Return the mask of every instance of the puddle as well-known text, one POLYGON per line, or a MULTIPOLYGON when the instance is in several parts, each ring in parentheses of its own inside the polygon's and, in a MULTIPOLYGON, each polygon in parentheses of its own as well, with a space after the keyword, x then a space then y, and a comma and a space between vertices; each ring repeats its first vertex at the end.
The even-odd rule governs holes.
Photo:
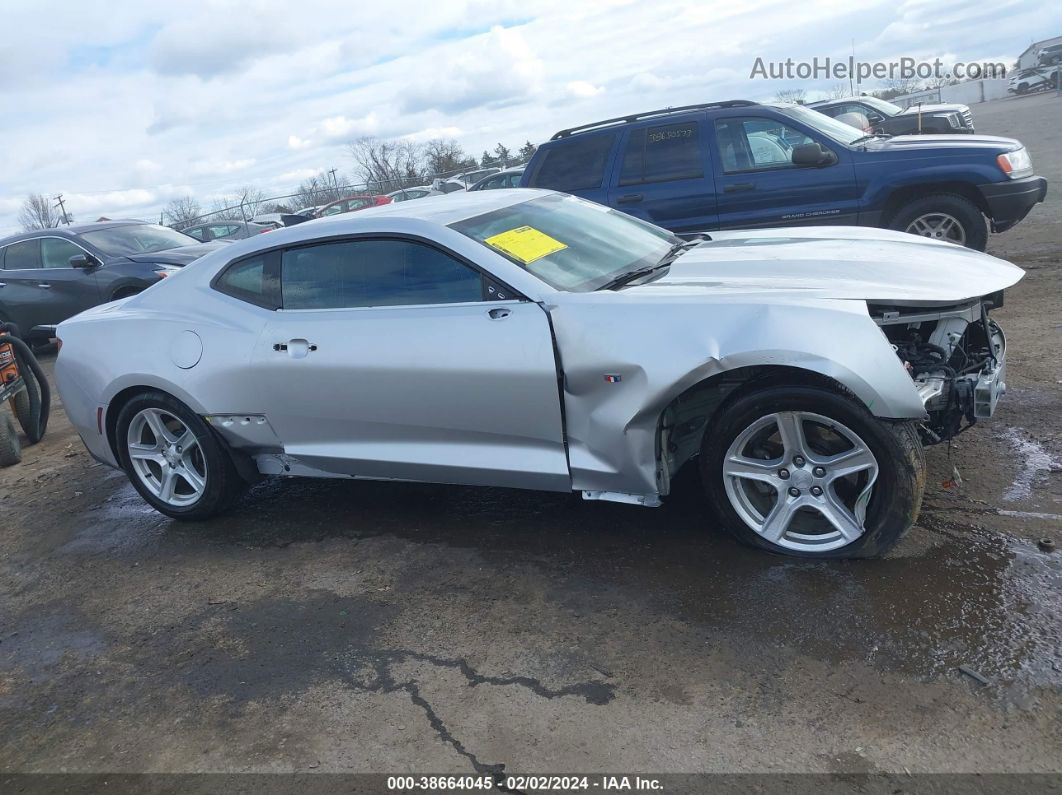
POLYGON ((1020 470, 1010 486, 1004 492, 1003 497, 1004 501, 1014 501, 1031 498, 1034 486, 1048 473, 1062 470, 1062 461, 1055 459, 1038 443, 1026 437, 1023 432, 1015 428, 1007 428, 1001 435, 1014 449, 1020 462, 1020 470))

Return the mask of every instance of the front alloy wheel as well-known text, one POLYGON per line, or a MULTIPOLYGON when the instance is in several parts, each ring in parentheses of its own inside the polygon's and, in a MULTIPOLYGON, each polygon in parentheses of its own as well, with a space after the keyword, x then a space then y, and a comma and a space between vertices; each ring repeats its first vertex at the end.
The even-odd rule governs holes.
POLYGON ((885 421, 872 416, 857 400, 827 389, 803 386, 769 386, 745 393, 726 403, 706 426, 700 461, 702 483, 725 529, 747 544, 783 554, 806 557, 857 558, 878 556, 896 542, 916 520, 924 487, 925 467, 922 449, 914 423, 885 421))
POLYGON ((966 242, 966 235, 963 226, 955 217, 943 212, 930 212, 913 219, 904 230, 908 233, 965 246, 966 242))
POLYGON ((767 415, 754 422, 738 435, 728 450, 722 470, 726 492, 734 509, 749 528, 769 542, 787 549, 802 551, 825 551, 839 548, 853 542, 863 535, 867 508, 878 474, 878 463, 866 443, 851 429, 822 415, 798 411, 787 411, 767 415))

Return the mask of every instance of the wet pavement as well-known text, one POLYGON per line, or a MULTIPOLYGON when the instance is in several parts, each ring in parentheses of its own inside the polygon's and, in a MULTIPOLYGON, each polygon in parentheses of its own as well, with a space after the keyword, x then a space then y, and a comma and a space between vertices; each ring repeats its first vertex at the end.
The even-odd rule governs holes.
MULTIPOLYGON (((997 418, 930 452, 927 498, 918 526, 882 561, 816 562, 788 559, 740 547, 717 528, 691 472, 682 473, 675 496, 656 511, 528 492, 389 483, 276 480, 260 484, 229 515, 201 524, 177 524, 149 510, 122 476, 90 460, 58 407, 48 437, 0 479, 0 771, 594 772, 767 771, 849 773, 1060 771, 1062 761, 1062 553, 1041 551, 1041 537, 1062 545, 1062 358, 1057 345, 1062 252, 1002 236, 1002 249, 1030 271, 999 314, 1010 339, 1010 390, 997 418)), ((1058 220, 1050 216, 1031 236, 1058 242, 1058 220)))

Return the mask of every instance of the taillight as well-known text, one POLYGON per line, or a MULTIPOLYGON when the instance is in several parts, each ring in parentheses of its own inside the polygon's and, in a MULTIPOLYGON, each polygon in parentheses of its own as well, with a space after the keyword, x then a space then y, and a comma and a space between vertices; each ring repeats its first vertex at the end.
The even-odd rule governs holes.
POLYGON ((61 339, 57 337, 56 338, 56 345, 57 353, 61 350, 63 343, 61 339))

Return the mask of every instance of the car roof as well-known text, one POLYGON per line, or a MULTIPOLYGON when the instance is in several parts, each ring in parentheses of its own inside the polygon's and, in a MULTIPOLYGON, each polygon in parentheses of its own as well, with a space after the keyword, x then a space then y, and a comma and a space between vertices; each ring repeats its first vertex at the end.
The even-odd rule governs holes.
POLYGON ((672 107, 625 116, 612 118, 561 130, 554 134, 550 140, 554 141, 577 134, 617 127, 648 119, 661 118, 699 110, 757 106, 763 103, 746 100, 730 100, 721 102, 703 103, 676 107, 672 107))
POLYGON ((124 220, 66 225, 59 227, 32 230, 0 239, 0 245, 5 245, 23 240, 41 236, 75 237, 83 233, 104 229, 126 226, 150 224, 150 222, 129 219, 131 220, 124 220))

